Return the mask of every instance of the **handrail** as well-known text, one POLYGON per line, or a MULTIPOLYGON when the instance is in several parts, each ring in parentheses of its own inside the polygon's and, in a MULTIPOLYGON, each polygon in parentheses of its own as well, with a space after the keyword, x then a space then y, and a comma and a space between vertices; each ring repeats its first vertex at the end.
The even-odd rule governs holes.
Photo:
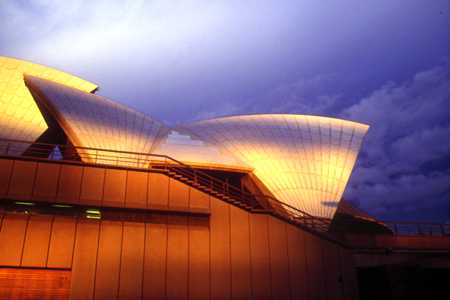
POLYGON ((206 173, 167 155, 150 153, 144 153, 88 147, 82 147, 70 145, 63 145, 44 143, 39 143, 10 139, 0 139, 0 155, 27 156, 44 158, 51 160, 72 161, 76 160, 82 163, 84 158, 89 163, 100 165, 106 165, 155 169, 162 168, 166 171, 171 171, 207 186, 220 191, 220 193, 239 200, 245 200, 250 204, 252 199, 261 198, 270 203, 272 209, 271 213, 294 222, 299 223, 321 232, 327 231, 329 225, 329 221, 311 215, 301 210, 279 200, 271 196, 263 194, 253 194, 222 180, 216 178, 206 173), (59 148, 62 156, 56 159, 54 150, 57 146, 59 148))
POLYGON ((450 224, 446 224, 430 222, 405 221, 381 221, 387 226, 391 229, 394 235, 417 236, 450 236, 450 224))
MULTIPOLYGON (((242 203, 242 200, 246 201, 248 207, 254 199, 262 199, 270 203, 270 210, 258 209, 256 210, 266 212, 324 234, 328 230, 331 220, 313 216, 299 209, 281 201, 269 195, 251 193, 226 181, 221 180, 165 154, 144 153, 87 147, 81 147, 69 145, 63 145, 44 143, 39 143, 10 139, 0 139, 0 155, 13 156, 38 157, 42 159, 68 161, 106 166, 134 167, 141 169, 152 169, 156 171, 172 172, 185 177, 194 182, 213 189, 230 198, 234 198, 242 203), (60 157, 56 157, 54 150, 57 146, 62 153, 60 157)), ((394 235, 435 235, 450 236, 450 224, 443 224, 427 222, 409 222, 385 221, 384 223, 391 229, 394 235)))

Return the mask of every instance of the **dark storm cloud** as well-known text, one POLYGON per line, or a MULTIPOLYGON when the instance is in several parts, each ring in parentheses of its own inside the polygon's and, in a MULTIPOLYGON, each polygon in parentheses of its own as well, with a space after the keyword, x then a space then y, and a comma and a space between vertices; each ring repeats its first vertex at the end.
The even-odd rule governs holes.
POLYGON ((233 113, 268 112, 285 112, 324 115, 354 119, 371 125, 359 162, 346 194, 348 198, 380 216, 400 218, 407 217, 448 219, 448 177, 449 171, 448 122, 450 118, 448 92, 448 60, 450 49, 449 0, 314 1, 308 0, 266 1, 262 0, 239 1, 95 0, 60 1, 56 0, 0 1, 0 54, 26 59, 63 70, 100 84, 99 94, 122 102, 168 123, 175 123, 233 113))
POLYGON ((364 144, 358 165, 352 177, 352 181, 346 194, 347 198, 352 199, 368 210, 379 215, 401 218, 415 218, 419 216, 444 220, 450 220, 449 198, 450 194, 450 88, 449 65, 447 61, 440 66, 418 73, 410 80, 400 84, 388 83, 364 98, 358 103, 344 110, 341 114, 345 118, 368 123, 371 127, 364 144))

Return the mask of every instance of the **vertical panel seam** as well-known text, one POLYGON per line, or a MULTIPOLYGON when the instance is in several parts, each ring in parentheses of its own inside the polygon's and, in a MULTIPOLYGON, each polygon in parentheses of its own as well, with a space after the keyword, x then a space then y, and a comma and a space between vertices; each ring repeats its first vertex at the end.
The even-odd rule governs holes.
POLYGON ((268 261, 270 280, 269 288, 270 294, 270 298, 273 299, 273 292, 272 283, 273 279, 272 266, 271 244, 270 239, 270 218, 272 217, 266 217, 266 228, 267 232, 268 250, 268 261))
POLYGON ((34 169, 33 180, 31 190, 30 199, 33 199, 34 195, 35 188, 37 176, 39 168, 40 163, 35 162, 37 163, 35 163, 36 167, 34 169))
POLYGON ((100 206, 103 206, 104 202, 105 189, 106 185, 106 181, 107 169, 105 168, 103 168, 103 172, 102 189, 102 193, 100 199, 100 206))
POLYGON ((80 203, 82 198, 83 185, 85 173, 85 168, 87 167, 83 166, 81 168, 81 173, 80 184, 78 198, 76 203, 80 203))
POLYGON ((11 182, 12 180, 15 164, 16 160, 12 160, 12 164, 11 165, 9 174, 8 181, 5 193, 7 194, 5 195, 9 195, 11 182))
MULTIPOLYGON (((208 268, 209 274, 209 299, 212 299, 212 285, 211 266, 211 244, 212 240, 211 236, 211 217, 212 217, 211 215, 209 219, 208 217, 208 231, 209 239, 208 243, 209 251, 209 263, 208 268)), ((209 195, 208 194, 209 204, 211 213, 212 215, 211 203, 209 195)), ((0 225, 1 226, 1 223, 0 225)), ((0 228, 1 230, 1 227, 0 228)))
POLYGON ((288 277, 288 281, 289 295, 290 299, 293 299, 292 295, 291 276, 292 276, 291 271, 290 265, 289 248, 288 235, 287 228, 287 224, 283 222, 282 224, 283 224, 286 240, 286 251, 287 259, 288 277))
MULTIPOLYGON (((143 252, 142 266, 141 283, 141 299, 144 299, 144 281, 145 273, 146 253, 147 235, 147 224, 148 223, 144 222, 144 233, 143 252)), ((128 176, 128 171, 127 173, 127 178, 128 176)))
POLYGON ((229 260, 228 260, 230 272, 229 273, 230 279, 229 283, 230 287, 230 298, 233 298, 233 278, 232 274, 233 274, 232 254, 232 248, 231 244, 232 244, 231 219, 231 207, 230 205, 226 203, 227 208, 228 212, 229 224, 228 223, 229 229, 229 260))
MULTIPOLYGON (((309 266, 308 260, 309 262, 308 255, 308 248, 307 243, 309 239, 308 237, 307 239, 305 234, 304 236, 304 244, 305 262, 305 275, 308 275, 309 273, 309 266)), ((312 288, 310 285, 306 284, 306 293, 309 298, 311 293, 312 288)), ((305 279, 309 277, 307 276, 305 276, 305 279)), ((304 234, 306 233, 304 232, 303 232, 304 234)), ((306 234, 308 234, 307 232, 306 234)))
POLYGON ((164 284, 164 299, 167 299, 167 280, 168 280, 167 276, 168 256, 168 246, 169 228, 169 219, 166 215, 165 219, 166 221, 166 232, 165 251, 165 262, 164 279, 165 277, 164 284))
POLYGON ((251 252, 252 254, 251 239, 252 235, 251 234, 250 215, 250 213, 246 212, 247 216, 247 225, 249 234, 248 243, 248 253, 249 263, 250 291, 250 297, 252 300, 254 295, 253 288, 253 271, 252 273, 253 266, 252 261, 252 257, 251 252))
POLYGON ((126 176, 125 177, 125 188, 124 186, 125 190, 124 197, 122 207, 127 207, 127 203, 128 189, 128 182, 129 172, 127 169, 125 172, 126 176))
POLYGON ((168 176, 167 175, 168 180, 167 187, 168 192, 167 195, 167 206, 170 207, 171 207, 171 183, 172 179, 168 176))
POLYGON ((93 290, 92 299, 95 299, 96 286, 97 282, 97 277, 98 259, 98 255, 99 251, 100 241, 102 234, 102 221, 99 222, 99 224, 97 242, 96 257, 94 269, 94 275, 93 286, 93 290))
POLYGON ((149 193, 151 180, 150 177, 152 176, 151 173, 144 173, 147 175, 146 182, 146 207, 149 208, 150 208, 149 202, 150 192, 149 193))
POLYGON ((2 230, 3 221, 5 214, 3 211, 0 216, 0 234, 2 230))
POLYGON ((27 214, 27 219, 25 227, 24 238, 23 238, 21 254, 20 259, 19 266, 22 266, 24 251, 25 246, 27 237, 28 235, 28 225, 30 220, 30 216, 28 215, 27 214))
MULTIPOLYGON (((208 258, 208 288, 209 288, 208 292, 209 298, 207 299, 211 299, 211 231, 210 222, 210 218, 208 218, 208 258)), ((210 201, 209 195, 208 197, 209 200, 210 201)), ((209 206, 210 206, 210 202, 209 202, 209 206)))
POLYGON ((54 214, 51 219, 50 229, 49 234, 48 242, 46 255, 45 266, 48 267, 49 253, 50 249, 51 241, 53 230, 53 226, 55 218, 54 214))
POLYGON ((75 250, 77 245, 77 236, 78 232, 79 218, 77 217, 73 219, 75 219, 75 225, 74 238, 72 248, 72 255, 71 262, 70 266, 72 270, 73 268, 73 263, 75 254, 75 250))
MULTIPOLYGON (((190 299, 190 278, 191 266, 190 261, 191 263, 191 256, 190 258, 191 253, 190 249, 191 229, 191 217, 186 217, 187 221, 187 263, 188 267, 187 274, 187 295, 186 299, 190 299)), ((189 206, 189 201, 188 204, 189 206)))
POLYGON ((60 185, 60 181, 62 166, 61 164, 56 164, 58 167, 58 172, 56 182, 56 186, 55 193, 53 198, 55 202, 59 202, 58 199, 60 185))
POLYGON ((121 282, 120 284, 121 279, 122 261, 123 249, 124 231, 125 224, 122 220, 121 223, 121 230, 122 228, 121 235, 120 252, 119 263, 118 273, 119 271, 117 285, 116 299, 119 299, 120 290, 121 282))

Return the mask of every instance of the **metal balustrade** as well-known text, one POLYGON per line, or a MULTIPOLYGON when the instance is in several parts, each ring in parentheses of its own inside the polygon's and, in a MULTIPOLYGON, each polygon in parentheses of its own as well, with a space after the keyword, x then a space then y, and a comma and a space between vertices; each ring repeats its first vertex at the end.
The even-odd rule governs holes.
POLYGON ((163 173, 188 185, 198 189, 208 194, 232 204, 252 212, 268 213, 309 230, 321 234, 326 233, 331 221, 316 217, 280 201, 270 196, 253 194, 244 189, 214 177, 202 171, 166 155, 133 152, 62 145, 30 142, 24 141, 0 139, 0 156, 29 158, 42 160, 65 161, 74 163, 137 169, 163 173), (261 204, 264 200, 270 207, 263 208, 261 204))
MULTIPOLYGON (((252 212, 268 213, 311 231, 322 235, 327 233, 331 220, 316 217, 267 195, 260 195, 251 193, 240 186, 236 186, 212 176, 200 170, 166 155, 146 153, 141 153, 93 148, 30 142, 15 140, 0 139, 0 156, 14 157, 41 160, 63 161, 80 164, 107 166, 144 170, 163 173, 171 177, 217 198, 252 212), (270 207, 262 207, 261 203, 268 203, 270 207)), ((394 235, 419 236, 450 236, 450 224, 444 224, 412 222, 389 222, 384 222, 392 231, 394 235)))
POLYGON ((382 222, 385 224, 391 229, 394 235, 409 236, 450 236, 450 224, 446 224, 425 222, 407 222, 391 221, 382 222))

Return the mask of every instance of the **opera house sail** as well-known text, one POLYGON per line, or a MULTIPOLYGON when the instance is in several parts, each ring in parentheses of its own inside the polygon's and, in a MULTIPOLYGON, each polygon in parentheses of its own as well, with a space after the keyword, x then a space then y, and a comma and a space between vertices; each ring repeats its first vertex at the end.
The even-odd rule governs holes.
POLYGON ((23 80, 24 74, 27 74, 50 80, 54 82, 63 84, 76 90, 84 91, 88 93, 96 90, 97 86, 94 84, 74 76, 51 68, 21 60, 0 56, 0 129, 0 138, 33 141, 37 140, 44 134, 48 127, 33 98, 30 92, 26 87, 23 80))
POLYGON ((203 139, 225 149, 253 168, 254 173, 280 201, 318 217, 332 218, 344 191, 354 165, 364 137, 368 129, 368 125, 342 120, 315 116, 280 114, 267 114, 263 115, 245 115, 226 117, 201 121, 185 126, 203 139))

